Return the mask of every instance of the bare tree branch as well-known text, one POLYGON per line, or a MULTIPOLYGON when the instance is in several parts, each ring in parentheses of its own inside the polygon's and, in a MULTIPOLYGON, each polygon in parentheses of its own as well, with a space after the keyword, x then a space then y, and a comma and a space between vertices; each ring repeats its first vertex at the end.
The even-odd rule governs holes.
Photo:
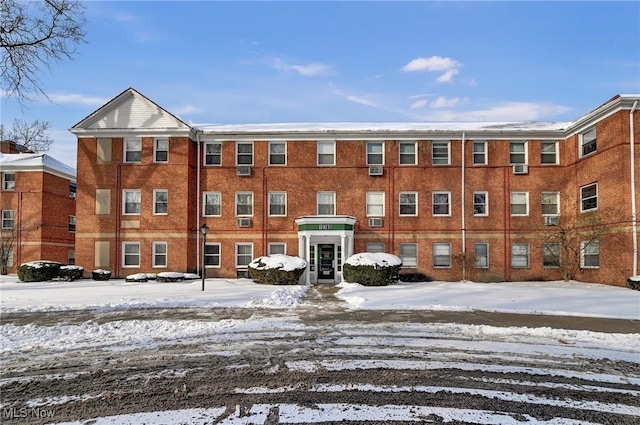
POLYGON ((16 118, 11 128, 7 128, 4 124, 0 124, 0 141, 9 140, 30 150, 41 153, 49 150, 54 141, 47 133, 52 125, 47 121, 36 120, 30 123, 16 118))

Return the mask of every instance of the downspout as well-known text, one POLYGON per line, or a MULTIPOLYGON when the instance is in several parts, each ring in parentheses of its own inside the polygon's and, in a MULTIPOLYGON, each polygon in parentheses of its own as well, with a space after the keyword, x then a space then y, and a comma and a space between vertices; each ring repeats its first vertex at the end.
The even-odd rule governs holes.
POLYGON ((630 176, 631 198, 632 237, 633 245, 633 271, 632 276, 637 276, 638 272, 638 232, 637 221, 636 198, 635 166, 635 144, 633 115, 637 106, 638 102, 636 99, 630 111, 630 176))
MULTIPOLYGON (((463 256, 466 252, 466 220, 465 197, 465 190, 466 184, 465 177, 465 134, 463 131, 462 135, 461 146, 462 152, 461 179, 461 212, 462 246, 461 248, 463 256)), ((466 281, 466 269, 463 274, 463 280, 466 281)))
POLYGON ((197 155, 196 176, 197 181, 196 184, 197 189, 196 198, 196 269, 201 268, 200 272, 204 274, 204 269, 202 269, 202 263, 200 260, 201 253, 200 252, 201 248, 200 245, 200 214, 201 182, 201 147, 200 132, 196 130, 197 155))

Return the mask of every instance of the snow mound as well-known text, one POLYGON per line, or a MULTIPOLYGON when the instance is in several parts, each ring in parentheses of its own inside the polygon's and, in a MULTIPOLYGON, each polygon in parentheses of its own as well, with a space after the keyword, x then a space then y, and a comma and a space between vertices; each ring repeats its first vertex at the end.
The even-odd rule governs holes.
POLYGON ((282 254, 273 254, 268 256, 259 257, 253 260, 249 265, 249 267, 256 270, 279 269, 286 271, 292 271, 306 268, 307 265, 306 261, 298 257, 290 256, 282 254))
POLYGON ((365 252, 352 255, 346 260, 346 264, 354 266, 368 266, 383 267, 398 266, 402 264, 402 262, 400 258, 392 254, 384 253, 375 253, 365 252))

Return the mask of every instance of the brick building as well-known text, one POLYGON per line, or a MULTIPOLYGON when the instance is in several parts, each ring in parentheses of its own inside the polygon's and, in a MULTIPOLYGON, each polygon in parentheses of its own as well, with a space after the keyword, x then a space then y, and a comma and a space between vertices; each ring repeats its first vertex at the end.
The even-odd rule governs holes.
POLYGON ((623 286, 627 277, 637 273, 636 182, 640 119, 635 111, 640 95, 619 95, 573 122, 538 123, 314 123, 190 126, 133 89, 128 89, 70 129, 78 138, 78 224, 76 239, 79 265, 112 269, 116 276, 163 270, 197 270, 204 259, 207 277, 242 277, 251 258, 275 252, 304 257, 309 265, 305 278, 309 282, 340 282, 342 262, 354 252, 383 251, 401 256, 404 268, 441 280, 459 280, 464 276, 478 281, 559 280, 561 271, 571 266, 571 249, 577 251, 575 279, 623 286), (203 253, 200 227, 205 223, 209 229, 203 253))
POLYGON ((24 149, 15 149, 14 143, 2 141, 4 153, 0 153, 0 170, 2 187, 0 189, 1 230, 0 254, 6 254, 9 273, 15 273, 19 264, 30 261, 43 259, 57 261, 66 264, 75 264, 75 239, 76 211, 75 205, 76 185, 76 173, 74 169, 45 154, 35 153, 20 153, 24 149))

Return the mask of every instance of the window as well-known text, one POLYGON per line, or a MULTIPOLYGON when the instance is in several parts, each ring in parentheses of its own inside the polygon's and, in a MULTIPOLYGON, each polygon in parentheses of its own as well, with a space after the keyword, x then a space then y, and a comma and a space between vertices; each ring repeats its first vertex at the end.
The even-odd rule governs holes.
POLYGON ((559 215, 559 192, 542 192, 541 197, 542 216, 552 216, 559 215))
POLYGON ((309 248, 309 269, 311 272, 315 271, 315 249, 315 245, 311 245, 309 248))
POLYGON ((286 216, 286 211, 287 199, 286 192, 269 192, 269 216, 286 216))
POLYGON ((473 192, 473 216, 488 216, 488 192, 484 191, 480 192, 473 192))
POLYGON ((560 265, 560 259, 561 247, 559 243, 542 243, 543 268, 558 268, 560 265))
POLYGON ((73 199, 76 199, 77 193, 77 183, 72 181, 70 181, 69 184, 69 197, 73 199))
POLYGON ((596 128, 594 127, 579 135, 580 149, 580 156, 585 156, 597 150, 596 128))
POLYGON ((474 246, 475 268, 488 269, 489 267, 489 243, 475 243, 474 246))
POLYGON ((205 267, 220 267, 220 243, 212 243, 206 242, 204 250, 204 257, 205 267))
POLYGON ((268 244, 268 253, 269 255, 278 254, 286 254, 286 243, 276 242, 278 243, 274 242, 268 244))
POLYGON ((67 264, 70 265, 75 265, 75 250, 68 250, 68 259, 67 264))
POLYGON ((511 262, 512 268, 529 268, 529 244, 523 243, 512 243, 511 248, 511 262))
POLYGON ((451 244, 447 243, 433 243, 433 268, 447 268, 451 267, 451 244))
POLYGON ((541 142, 541 164, 558 164, 558 142, 541 142))
POLYGON ((253 216, 253 192, 236 192, 236 216, 253 216))
POLYGON ((76 230, 76 216, 72 215, 69 216, 68 227, 68 231, 71 232, 75 232, 76 230))
POLYGON ((585 241, 581 242, 580 248, 581 256, 581 268, 599 268, 599 241, 595 240, 585 241))
POLYGON ((154 162, 159 163, 164 163, 168 162, 169 156, 169 138, 158 138, 154 140, 154 162))
POLYGON ((236 142, 236 165, 253 165, 253 142, 236 142))
POLYGON ((523 164, 527 164, 526 146, 527 146, 526 142, 510 142, 510 165, 523 164))
POLYGON ((15 214, 14 210, 2 210, 2 229, 12 229, 14 228, 15 218, 15 214))
POLYGON ((152 263, 153 267, 167 267, 167 242, 153 242, 152 248, 153 250, 153 254, 152 263))
POLYGON ((417 192, 399 192, 399 216, 417 216, 417 199, 418 195, 417 192))
POLYGON ((286 165, 286 142, 269 142, 269 165, 286 165))
POLYGON ((221 192, 203 192, 203 215, 207 217, 217 216, 216 217, 221 216, 221 192))
POLYGON ((528 209, 528 192, 511 192, 510 197, 510 211, 512 216, 527 216, 529 212, 528 209))
POLYGON ((10 173, 6 172, 2 174, 2 190, 15 190, 15 184, 16 180, 15 173, 10 173))
POLYGON ((581 187, 580 190, 581 208, 581 212, 585 212, 590 211, 597 210, 598 206, 597 182, 589 185, 581 187))
POLYGON ((335 192, 317 192, 317 215, 335 215, 335 192))
POLYGON ((417 143, 415 142, 399 142, 399 161, 400 165, 417 165, 417 160, 416 150, 417 143))
POLYGON ((218 165, 218 166, 222 164, 221 158, 222 150, 222 144, 219 142, 208 142, 204 144, 205 150, 205 165, 210 166, 214 165, 218 165))
POLYGON ((245 268, 250 264, 253 258, 253 243, 236 243, 236 267, 245 268))
POLYGON ((123 249, 122 253, 123 257, 123 267, 140 267, 140 244, 137 242, 123 242, 123 249))
POLYGON ((317 165, 335 165, 335 142, 317 142, 317 165))
POLYGON ((385 192, 366 192, 366 211, 367 217, 381 217, 385 215, 385 192))
POLYGON ((110 267, 110 245, 111 245, 109 241, 94 241, 94 267, 99 268, 106 268, 110 267))
POLYGON ((342 247, 341 245, 337 245, 336 248, 336 257, 337 271, 340 272, 342 271, 342 247))
POLYGON ((487 165, 487 141, 478 141, 473 143, 473 165, 487 165))
POLYGON ((417 267, 417 243, 400 243, 399 248, 400 252, 399 255, 402 261, 402 267, 417 267))
POLYGON ((96 189, 95 194, 95 215, 110 215, 110 193, 111 193, 110 189, 96 189))
POLYGON ((385 252, 385 248, 384 243, 367 243, 366 246, 366 252, 377 253, 383 253, 385 252))
POLYGON ((449 142, 432 142, 432 165, 449 165, 449 142))
POLYGON ((142 143, 141 139, 137 138, 128 138, 124 140, 125 156, 125 162, 130 163, 137 163, 142 161, 142 143))
POLYGON ((141 212, 141 190, 123 190, 123 214, 128 215, 139 215, 141 212))
POLYGON ((432 197, 432 214, 435 216, 451 216, 450 205, 450 192, 433 192, 432 197))
POLYGON ((96 164, 106 164, 111 163, 112 151, 112 138, 97 138, 96 143, 96 164))
POLYGON ((366 156, 367 165, 384 165, 384 142, 368 142, 367 145, 367 158, 366 156))
POLYGON ((164 189, 154 189, 153 193, 154 197, 154 204, 153 215, 166 215, 168 212, 168 190, 164 189))

